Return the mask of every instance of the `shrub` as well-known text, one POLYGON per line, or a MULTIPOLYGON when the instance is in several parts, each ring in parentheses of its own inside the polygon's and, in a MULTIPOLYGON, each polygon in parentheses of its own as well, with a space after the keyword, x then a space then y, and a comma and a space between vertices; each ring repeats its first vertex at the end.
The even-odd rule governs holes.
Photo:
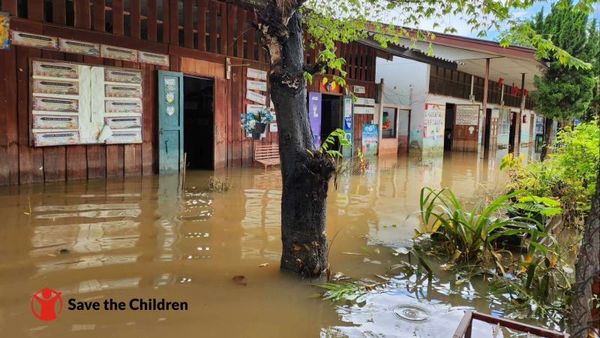
POLYGON ((521 161, 510 154, 502 160, 501 169, 507 170, 509 176, 508 191, 524 191, 530 194, 542 197, 554 198, 560 201, 560 206, 563 210, 562 217, 565 224, 573 226, 582 226, 584 217, 590 210, 592 197, 595 191, 595 178, 598 171, 600 140, 600 130, 595 120, 594 121, 581 124, 573 129, 568 127, 559 132, 553 153, 543 162, 535 162, 524 166, 521 161))

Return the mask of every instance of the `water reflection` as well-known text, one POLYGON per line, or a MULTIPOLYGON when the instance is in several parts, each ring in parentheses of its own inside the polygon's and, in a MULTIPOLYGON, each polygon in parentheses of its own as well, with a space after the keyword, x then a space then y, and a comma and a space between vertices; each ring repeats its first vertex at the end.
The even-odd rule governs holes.
MULTIPOLYGON (((424 337, 444 329, 442 336, 455 327, 462 312, 452 306, 468 305, 490 313, 489 299, 479 297, 487 292, 475 283, 438 280, 427 283, 416 276, 394 281, 395 285, 383 294, 369 296, 364 307, 341 307, 312 297, 317 292, 309 283, 279 273, 280 235, 281 176, 278 171, 246 168, 214 173, 189 171, 183 190, 177 177, 151 177, 0 188, 0 259, 0 331, 12 337, 33 335, 41 337, 79 337, 83 331, 90 337, 122 336, 127 337, 205 336, 210 337, 233 336, 288 337, 307 337, 322 334, 324 328, 349 336, 380 335, 404 336, 415 331, 424 337), (187 300, 191 311, 179 313, 142 313, 132 312, 64 313, 61 319, 48 327, 34 321, 28 308, 30 295, 45 286, 83 299, 150 297, 187 300), (399 304, 424 306, 429 316, 421 325, 406 321, 393 313, 399 304), (208 192, 207 185, 210 175, 225 177, 233 184, 228 192, 208 192), (231 279, 241 274, 247 281, 247 286, 236 285, 231 279)), ((450 187, 461 197, 472 198, 503 184, 492 159, 482 160, 475 155, 459 154, 448 157, 423 161, 407 158, 374 158, 364 176, 346 174, 338 178, 338 188, 330 190, 328 204, 328 232, 331 239, 330 262, 333 270, 356 278, 380 276, 400 260, 392 252, 409 245, 417 223, 418 197, 421 186, 450 187)))

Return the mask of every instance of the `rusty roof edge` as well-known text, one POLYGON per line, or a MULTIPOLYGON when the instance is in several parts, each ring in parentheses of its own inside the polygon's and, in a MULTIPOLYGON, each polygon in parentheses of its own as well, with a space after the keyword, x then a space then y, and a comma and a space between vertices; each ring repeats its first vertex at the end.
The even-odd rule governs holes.
MULTIPOLYGON (((528 47, 514 45, 506 47, 502 47, 499 42, 494 41, 462 36, 417 29, 391 25, 383 25, 398 30, 403 30, 409 34, 405 38, 413 38, 417 31, 434 34, 435 38, 433 39, 426 39, 420 41, 436 44, 486 53, 491 53, 509 57, 513 57, 533 61, 539 61, 536 56, 536 49, 528 47)), ((375 33, 375 31, 371 31, 371 33, 375 33)))
POLYGON ((418 50, 412 49, 397 45, 389 45, 386 47, 381 46, 379 43, 371 39, 367 40, 363 39, 357 41, 357 42, 367 46, 387 52, 395 56, 413 60, 433 65, 441 66, 445 68, 457 70, 458 66, 456 62, 438 57, 426 55, 426 54, 418 50))

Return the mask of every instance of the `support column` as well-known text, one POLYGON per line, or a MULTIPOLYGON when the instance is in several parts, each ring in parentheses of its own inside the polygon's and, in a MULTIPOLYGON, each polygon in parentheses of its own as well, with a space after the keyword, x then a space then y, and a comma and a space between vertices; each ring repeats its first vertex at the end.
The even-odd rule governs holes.
POLYGON ((517 123, 515 127, 515 134, 513 150, 513 156, 520 156, 521 131, 522 121, 522 116, 525 106, 525 98, 523 95, 523 91, 525 80, 525 73, 522 73, 521 84, 521 94, 520 92, 521 100, 520 109, 517 118, 517 123))
POLYGON ((486 132, 487 105, 488 100, 489 82, 490 58, 486 58, 484 81, 483 95, 482 102, 482 109, 483 121, 482 126, 483 126, 481 134, 482 136, 482 147, 484 148, 482 154, 485 157, 489 149, 485 147, 486 142, 485 138, 486 132))

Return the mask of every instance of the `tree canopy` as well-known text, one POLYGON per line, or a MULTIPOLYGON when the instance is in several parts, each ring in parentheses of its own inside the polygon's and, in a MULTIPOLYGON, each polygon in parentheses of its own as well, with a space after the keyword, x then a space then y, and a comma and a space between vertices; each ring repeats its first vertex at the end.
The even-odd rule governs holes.
POLYGON ((548 67, 544 75, 534 77, 537 90, 532 93, 536 103, 536 110, 548 118, 570 119, 583 117, 588 111, 596 85, 596 77, 593 65, 597 63, 598 53, 599 48, 595 37, 596 29, 588 24, 588 14, 576 8, 572 3, 568 2, 554 4, 550 13, 545 17, 542 9, 539 13, 532 24, 537 33, 550 41, 556 46, 573 56, 590 63, 592 68, 583 68, 569 67, 563 64, 560 59, 554 56, 549 56, 547 61, 548 67))

